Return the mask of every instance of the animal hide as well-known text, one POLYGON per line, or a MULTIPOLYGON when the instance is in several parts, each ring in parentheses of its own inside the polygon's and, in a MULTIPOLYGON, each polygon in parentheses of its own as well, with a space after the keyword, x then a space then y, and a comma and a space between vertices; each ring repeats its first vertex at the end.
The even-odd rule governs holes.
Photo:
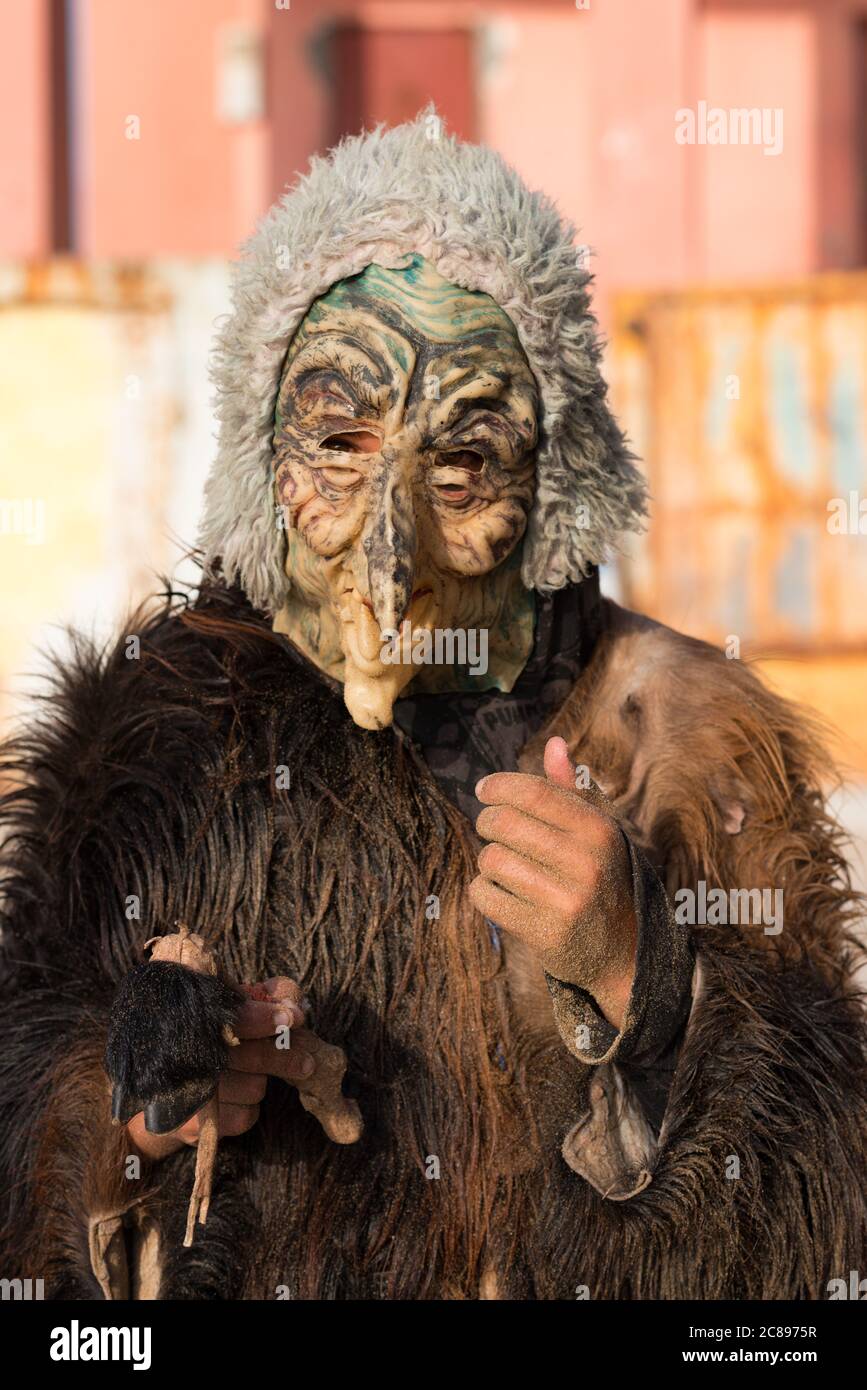
MULTIPOLYGON (((828 765, 802 715, 767 692, 743 665, 606 603, 603 632, 590 665, 552 726, 604 785, 618 816, 656 865, 670 894, 701 879, 726 887, 777 885, 785 890, 785 929, 775 938, 745 927, 695 930, 704 983, 679 1058, 650 1179, 629 1201, 607 1201, 564 1160, 560 1145, 587 1107, 591 1072, 559 1040, 547 1011, 519 1009, 507 956, 468 904, 466 886, 475 872, 474 834, 397 731, 362 732, 316 672, 294 661, 239 593, 211 587, 193 607, 176 597, 127 628, 141 637, 140 659, 128 659, 125 640, 100 654, 79 641, 36 725, 6 749, 4 971, 0 1040, 0 1159, 3 1199, 0 1265, 44 1279, 48 1297, 99 1298, 107 1289, 108 1248, 119 1231, 132 1267, 135 1247, 160 1232, 160 1298, 391 1298, 572 1298, 583 1285, 591 1298, 825 1298, 828 1280, 867 1267, 863 1186, 867 1100, 864 1021, 851 977, 858 957, 848 931, 856 910, 838 837, 818 790, 828 765), (191 1251, 181 1247, 195 1155, 189 1150, 126 1178, 124 1133, 110 1126, 110 1092, 101 1064, 112 999, 147 939, 179 920, 193 924, 216 950, 225 978, 240 982, 287 974, 311 997, 316 1032, 345 1049, 366 1129, 358 1145, 333 1146, 290 1089, 272 1081, 255 1129, 220 1145, 210 1215, 191 1251)), ((525 766, 538 768, 542 736, 525 751, 525 766)))

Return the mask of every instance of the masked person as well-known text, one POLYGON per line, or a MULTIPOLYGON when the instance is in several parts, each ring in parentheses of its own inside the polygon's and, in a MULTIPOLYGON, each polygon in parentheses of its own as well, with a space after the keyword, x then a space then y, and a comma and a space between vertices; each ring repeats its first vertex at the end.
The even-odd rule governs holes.
POLYGON ((5 1261, 45 1278, 49 1295, 74 1297, 826 1298, 830 1281, 864 1265, 864 1026, 853 983, 855 907, 839 837, 818 788, 829 766, 804 715, 771 694, 738 662, 600 598, 596 569, 623 531, 641 525, 645 490, 607 405, 587 284, 568 226, 493 153, 446 138, 430 118, 344 142, 272 210, 249 245, 215 357, 221 444, 206 496, 201 592, 155 605, 102 654, 79 643, 40 722, 10 750, 2 1073, 5 1261), (209 1074, 198 1022, 175 998, 156 996, 145 1028, 111 1003, 150 939, 186 922, 215 948, 225 980, 249 987, 233 1024, 240 1041, 209 1074), (335 1143, 300 1103, 315 1033, 347 1054, 346 1093, 364 1124, 354 1143, 335 1143), (210 1211, 191 1252, 181 1245, 201 1108, 217 1087, 221 1139, 210 1211), (134 1058, 148 1090, 116 1084, 112 1106, 102 1060, 107 1044, 134 1058))

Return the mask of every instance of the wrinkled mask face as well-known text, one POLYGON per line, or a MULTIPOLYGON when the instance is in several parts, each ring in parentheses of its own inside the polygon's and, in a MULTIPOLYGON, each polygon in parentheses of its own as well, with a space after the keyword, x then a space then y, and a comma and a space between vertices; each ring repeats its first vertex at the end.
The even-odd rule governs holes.
POLYGON ((356 724, 381 729, 391 722, 393 701, 412 679, 414 690, 455 688, 455 673, 441 667, 466 649, 437 636, 449 632, 491 633, 494 655, 507 681, 514 678, 532 646, 532 598, 520 584, 517 552, 533 499, 537 411, 536 385, 511 320, 488 296, 456 288, 417 255, 405 271, 369 266, 362 274, 340 282, 313 305, 291 342, 278 395, 274 444, 276 501, 281 505, 287 539, 286 571, 292 582, 289 600, 275 622, 320 668, 344 683, 345 702, 356 724), (440 670, 426 670, 427 652, 440 652, 440 670))

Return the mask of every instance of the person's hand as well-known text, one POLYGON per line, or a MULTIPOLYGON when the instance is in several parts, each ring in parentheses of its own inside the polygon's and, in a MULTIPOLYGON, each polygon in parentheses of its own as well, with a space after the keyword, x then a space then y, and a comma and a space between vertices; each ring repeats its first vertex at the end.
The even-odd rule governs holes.
POLYGON ((485 807, 476 822, 479 835, 489 842, 478 855, 479 875, 470 886, 471 901, 483 915, 527 944, 549 975, 590 991, 608 1020, 620 1030, 634 977, 636 936, 632 875, 624 834, 607 810, 598 789, 576 790, 576 776, 563 738, 550 738, 544 754, 545 778, 521 773, 494 773, 480 780, 475 793, 485 807))
MULTIPOLYGON (((234 1030, 241 1042, 229 1049, 228 1070, 221 1074, 217 1088, 219 1137, 237 1136, 252 1128, 258 1120, 260 1104, 265 1094, 268 1076, 275 1076, 291 1084, 308 1078, 314 1070, 313 1058, 305 1048, 303 997, 299 986, 285 977, 276 977, 243 989, 253 996, 239 1010, 234 1030)), ((177 1129, 165 1135, 150 1134, 145 1128, 143 1111, 128 1122, 127 1132, 139 1151, 151 1159, 159 1160, 187 1145, 196 1146, 199 1136, 200 1111, 177 1129)))

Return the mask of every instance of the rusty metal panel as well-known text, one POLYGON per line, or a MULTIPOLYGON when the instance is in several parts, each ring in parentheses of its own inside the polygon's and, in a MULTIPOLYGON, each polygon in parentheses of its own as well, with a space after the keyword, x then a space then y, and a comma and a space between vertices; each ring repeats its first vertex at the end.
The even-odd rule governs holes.
POLYGON ((668 622, 719 643, 732 634, 765 651, 862 651, 867 648, 867 273, 820 276, 789 284, 622 295, 616 302, 612 368, 615 406, 637 453, 643 458, 653 498, 653 518, 646 537, 626 565, 630 602, 668 622))
POLYGON ((195 541, 202 486, 213 451, 214 429, 206 364, 216 316, 227 307, 226 268, 222 263, 87 264, 61 259, 33 265, 0 265, 0 609, 0 720, 13 709, 8 693, 29 684, 17 677, 42 666, 35 649, 64 646, 58 627, 68 623, 107 636, 135 605, 159 587, 158 575, 176 569, 182 549, 195 541))

